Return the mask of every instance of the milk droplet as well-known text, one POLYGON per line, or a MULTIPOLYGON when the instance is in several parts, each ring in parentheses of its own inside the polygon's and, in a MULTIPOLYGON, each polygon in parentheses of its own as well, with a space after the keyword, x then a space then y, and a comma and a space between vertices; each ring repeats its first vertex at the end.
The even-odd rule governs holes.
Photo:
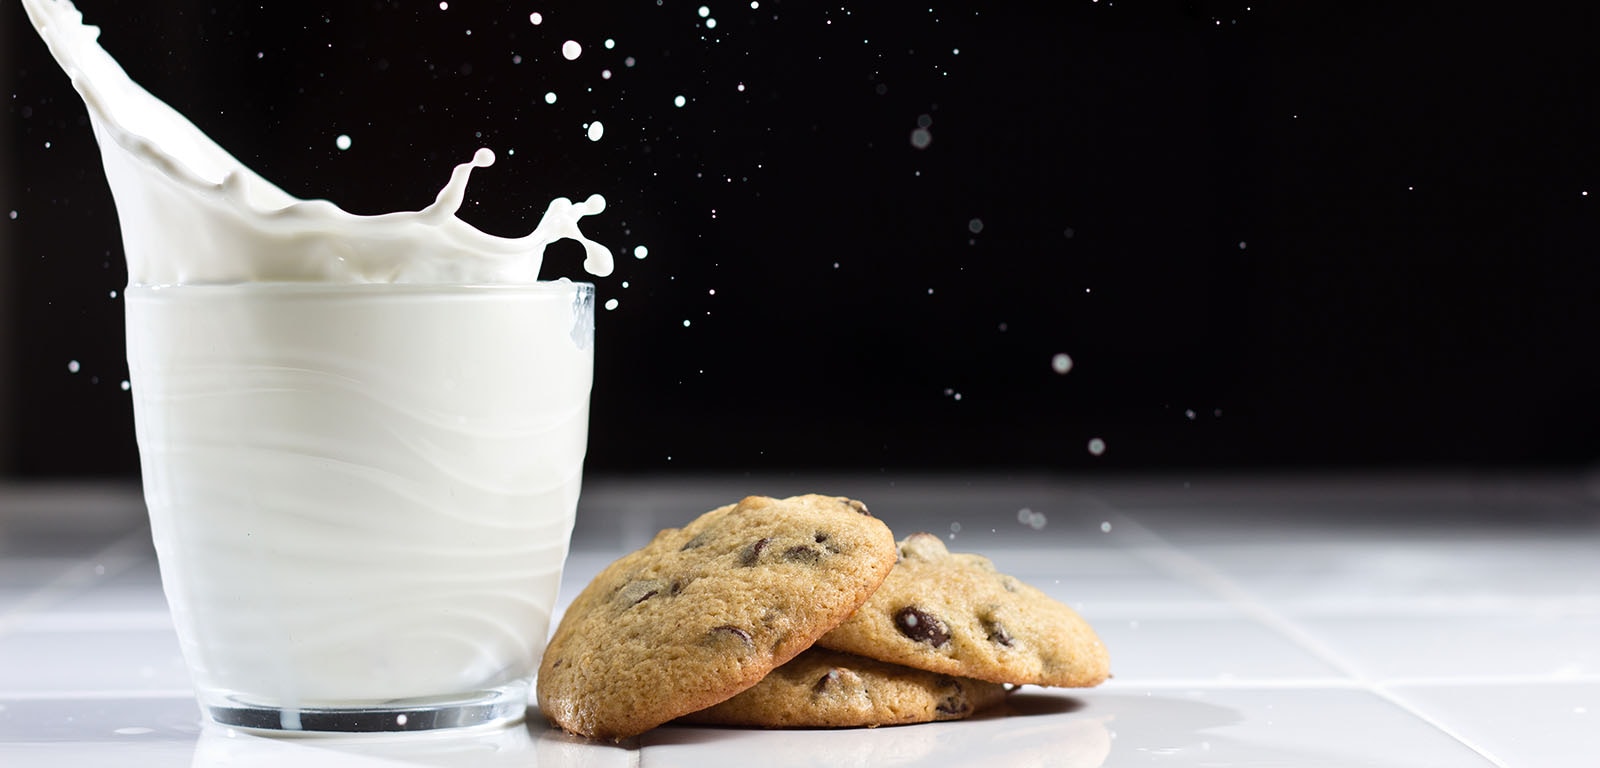
POLYGON ((604 69, 601 73, 602 78, 609 80, 612 76, 612 71, 609 69, 604 69))
POLYGON ((635 248, 633 252, 636 259, 642 259, 646 258, 648 254, 648 250, 646 246, 640 245, 635 248))
POLYGON ((19 215, 19 211, 14 209, 9 212, 9 218, 12 220, 16 220, 19 215))
POLYGON ((750 4, 750 9, 754 10, 759 8, 759 3, 757 0, 753 0, 750 4))
POLYGON ((931 143, 931 133, 925 128, 918 127, 911 132, 910 140, 913 147, 920 150, 928 147, 931 143))
POLYGON ((1067 374, 1073 367, 1073 362, 1069 355, 1062 353, 1054 355, 1051 362, 1051 366, 1054 371, 1059 374, 1067 374))
POLYGON ((1186 418, 1191 421, 1197 419, 1197 413, 1192 409, 1186 409, 1185 414, 1186 418))
POLYGON ((684 319, 686 320, 683 320, 683 327, 690 327, 691 323, 692 322, 688 319, 684 319))
POLYGON ((347 150, 352 146, 352 140, 350 136, 343 134, 336 137, 335 142, 336 148, 342 151, 347 150))
POLYGON ((742 92, 745 90, 745 84, 741 82, 737 84, 736 89, 737 91, 742 92))
POLYGON ((448 9, 448 2, 441 1, 438 6, 441 11, 448 9))
POLYGON ((582 46, 574 40, 568 40, 562 45, 561 52, 564 58, 570 61, 575 60, 580 57, 582 50, 582 46))
POLYGON ((1246 241, 1238 241, 1238 249, 1242 250, 1246 249, 1247 245, 1246 241))
POLYGON ((398 714, 395 719, 396 725, 405 725, 408 721, 408 716, 405 714, 398 714))
POLYGON ((697 11, 699 16, 702 18, 707 18, 710 13, 708 6, 700 6, 697 11))
POLYGON ((969 220, 968 225, 969 232, 976 234, 981 233, 984 227, 984 225, 981 219, 975 218, 969 220))
POLYGON ((131 382, 128 380, 122 380, 120 383, 120 387, 122 391, 130 391, 131 387, 131 382))
POLYGON ((1112 528, 1112 524, 1108 521, 1103 521, 1100 525, 1100 529, 1103 533, 1107 533, 1111 532, 1112 528))
POLYGON ((542 13, 534 12, 529 15, 529 21, 534 25, 540 25, 543 20, 542 13))
POLYGON ((70 360, 67 365, 68 372, 75 374, 81 371, 81 366, 79 361, 75 360, 70 360))
POLYGON ((1090 440, 1088 444, 1088 451, 1095 456, 1100 456, 1106 451, 1106 443, 1100 438, 1097 437, 1090 440))
POLYGON ((715 18, 706 18, 705 25, 707 29, 711 29, 715 28, 717 23, 715 18))
POLYGON ((686 105, 686 100, 685 96, 681 95, 677 95, 674 99, 674 106, 681 108, 686 105))
POLYGON ((605 301, 604 308, 607 310, 615 310, 619 305, 619 301, 614 298, 605 301))
POLYGON ((593 142, 599 141, 603 135, 604 129, 603 124, 597 120, 590 123, 587 127, 587 137, 593 142))
POLYGON ((614 49, 616 40, 609 38, 604 41, 604 47, 609 50, 614 49))

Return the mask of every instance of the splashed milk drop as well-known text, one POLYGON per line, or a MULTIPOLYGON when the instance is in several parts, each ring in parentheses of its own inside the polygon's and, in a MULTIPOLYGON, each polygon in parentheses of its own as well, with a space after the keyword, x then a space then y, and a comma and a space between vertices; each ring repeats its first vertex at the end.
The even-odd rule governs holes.
POLYGON ((568 40, 562 45, 561 52, 564 58, 570 61, 578 59, 581 55, 582 51, 582 46, 574 40, 568 40))

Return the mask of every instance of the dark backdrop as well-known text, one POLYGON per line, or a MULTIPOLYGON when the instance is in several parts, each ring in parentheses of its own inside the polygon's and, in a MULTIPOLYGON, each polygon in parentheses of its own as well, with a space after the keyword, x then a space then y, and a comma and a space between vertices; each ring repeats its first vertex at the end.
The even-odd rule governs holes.
MULTIPOLYGON (((525 234, 551 197, 604 193, 611 207, 585 227, 619 254, 616 274, 595 282, 617 309, 600 313, 589 469, 603 471, 949 468, 1090 469, 1582 466, 1600 455, 1600 385, 1596 346, 1600 276, 1600 28, 1591 5, 1554 12, 1469 3, 838 3, 699 2, 469 2, 234 3, 82 0, 83 12, 131 75, 264 175, 300 197, 325 197, 361 214, 421 207, 477 146, 496 148, 501 162, 475 175, 464 218, 495 234, 525 234), (567 38, 585 46, 576 62, 557 52, 567 38), (583 134, 595 118, 606 127, 598 143, 583 134), (1075 364, 1064 376, 1051 367, 1060 352, 1075 364)), ((9 327, 13 472, 28 476, 132 474, 137 464, 121 339, 121 256, 115 218, 83 107, 14 2, 3 2, 11 172, 0 191, 12 295, 2 300, 9 327)), ((545 274, 580 276, 578 248, 553 246, 545 274)))

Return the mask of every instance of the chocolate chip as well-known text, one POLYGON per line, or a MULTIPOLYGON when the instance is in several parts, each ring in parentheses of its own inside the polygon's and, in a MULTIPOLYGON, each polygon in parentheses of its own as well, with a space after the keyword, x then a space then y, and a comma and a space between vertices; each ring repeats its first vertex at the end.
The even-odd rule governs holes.
POLYGON ((813 689, 819 693, 824 691, 831 683, 837 682, 840 677, 840 671, 836 668, 832 668, 818 680, 813 689))
POLYGON ((721 637, 727 637, 738 638, 744 645, 754 647, 753 639, 749 633, 741 628, 730 625, 722 625, 709 630, 708 635, 713 639, 721 637))
POLYGON ((815 533, 814 538, 815 543, 823 543, 827 541, 828 535, 824 532, 819 531, 815 533))
POLYGON ((987 640, 1006 647, 1012 647, 1014 643, 1013 638, 999 621, 991 618, 983 618, 983 624, 987 632, 987 640))
POLYGON ((618 590, 617 599, 628 607, 633 607, 659 594, 661 589, 666 586, 663 582, 656 580, 642 580, 628 583, 618 590))
POLYGON ((949 642, 950 636, 947 625, 937 617, 916 606, 909 606, 899 610, 894 616, 895 623, 900 632, 909 638, 936 647, 941 647, 949 642))
POLYGON ((785 549, 783 556, 785 560, 804 563, 810 565, 815 565, 820 562, 822 555, 820 551, 812 547, 804 545, 799 545, 785 549))
POLYGON ((771 539, 764 537, 754 542, 743 550, 740 555, 739 560, 740 565, 745 566, 753 566, 757 563, 762 552, 771 541, 771 539))
POLYGON ((681 547, 680 551, 686 551, 697 548, 704 545, 708 537, 704 532, 696 535, 688 541, 681 547))

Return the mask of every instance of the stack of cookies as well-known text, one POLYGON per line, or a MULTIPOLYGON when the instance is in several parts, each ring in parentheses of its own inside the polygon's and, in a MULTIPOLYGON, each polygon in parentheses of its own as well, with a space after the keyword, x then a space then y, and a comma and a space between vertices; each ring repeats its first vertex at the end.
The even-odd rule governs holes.
POLYGON ((769 727, 851 727, 959 719, 999 701, 1016 685, 1095 686, 1108 677, 1108 656, 1092 629, 1076 613, 1038 590, 999 572, 983 556, 950 553, 936 535, 918 533, 900 541, 857 500, 810 495, 783 499, 752 497, 707 513, 681 529, 665 529, 644 547, 605 568, 569 606, 544 655, 537 682, 539 705, 546 716, 567 731, 593 738, 622 739, 670 721, 769 727))

